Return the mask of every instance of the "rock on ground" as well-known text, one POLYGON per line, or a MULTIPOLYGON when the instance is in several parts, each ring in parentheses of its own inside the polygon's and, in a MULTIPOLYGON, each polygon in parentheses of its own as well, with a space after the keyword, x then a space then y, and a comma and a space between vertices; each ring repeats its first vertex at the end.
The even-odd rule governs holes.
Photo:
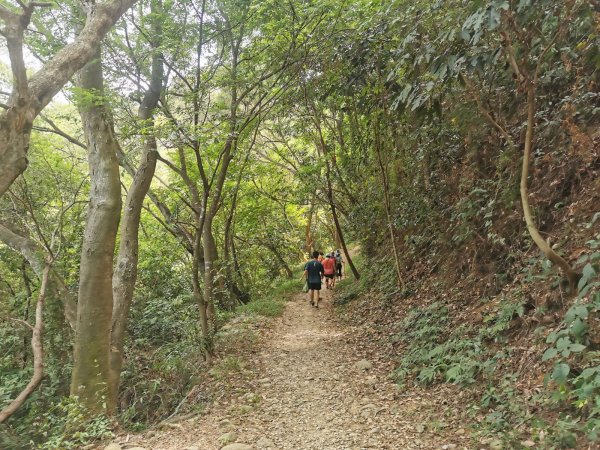
POLYGON ((222 450, 255 450, 249 445, 237 443, 234 443, 226 446, 221 449, 222 450))

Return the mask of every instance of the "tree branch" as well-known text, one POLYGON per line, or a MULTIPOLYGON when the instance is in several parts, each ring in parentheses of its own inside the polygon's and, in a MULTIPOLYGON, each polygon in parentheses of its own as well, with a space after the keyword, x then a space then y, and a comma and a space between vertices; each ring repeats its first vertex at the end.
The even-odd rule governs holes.
POLYGON ((31 342, 33 353, 33 361, 34 371, 30 381, 22 392, 5 408, 0 413, 0 423, 2 423, 18 410, 18 409, 39 385, 43 377, 43 344, 42 340, 43 326, 43 308, 45 300, 51 266, 51 262, 46 262, 43 272, 42 281, 36 308, 36 312, 35 325, 32 329, 32 338, 31 342))

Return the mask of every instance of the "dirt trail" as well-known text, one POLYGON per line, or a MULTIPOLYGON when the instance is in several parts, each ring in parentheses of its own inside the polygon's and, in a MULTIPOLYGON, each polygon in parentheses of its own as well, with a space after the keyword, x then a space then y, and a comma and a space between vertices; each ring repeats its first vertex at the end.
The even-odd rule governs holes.
POLYGON ((423 430, 422 423, 430 414, 434 399, 424 398, 422 394, 408 396, 397 388, 388 377, 389 368, 375 358, 367 358, 374 366, 369 369, 360 369, 356 363, 366 357, 358 354, 348 343, 348 330, 334 320, 331 291, 322 291, 324 299, 319 310, 309 306, 305 294, 298 294, 288 304, 282 317, 278 319, 268 344, 259 351, 260 371, 251 382, 254 391, 233 399, 233 404, 214 406, 204 415, 137 444, 153 450, 207 450, 223 448, 218 439, 227 431, 233 431, 237 437, 234 442, 247 444, 254 448, 330 450, 359 449, 403 449, 468 448, 451 444, 445 444, 423 430))

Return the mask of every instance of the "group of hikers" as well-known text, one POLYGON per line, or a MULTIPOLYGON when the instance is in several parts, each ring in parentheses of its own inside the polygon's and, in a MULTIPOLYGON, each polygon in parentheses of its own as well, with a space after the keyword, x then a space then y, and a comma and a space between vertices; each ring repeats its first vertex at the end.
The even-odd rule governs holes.
POLYGON ((344 263, 341 252, 338 249, 325 255, 319 251, 313 251, 311 260, 306 263, 304 269, 303 277, 306 281, 305 289, 308 293, 310 305, 318 309, 320 299, 320 292, 323 278, 325 282, 326 289, 333 289, 335 286, 336 279, 342 280, 342 272, 344 263))

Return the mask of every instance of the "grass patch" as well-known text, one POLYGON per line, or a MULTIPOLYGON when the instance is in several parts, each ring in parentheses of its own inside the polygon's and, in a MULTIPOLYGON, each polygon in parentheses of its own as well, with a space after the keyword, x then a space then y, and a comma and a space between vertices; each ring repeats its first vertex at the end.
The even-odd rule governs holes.
POLYGON ((273 282, 268 296, 251 301, 244 305, 237 307, 235 313, 240 314, 258 315, 268 317, 275 317, 279 316, 283 313, 285 306, 285 302, 289 300, 292 294, 300 292, 304 283, 300 279, 302 272, 302 268, 298 268, 292 278, 278 278, 273 282))
POLYGON ((304 281, 300 279, 303 272, 297 272, 299 273, 294 273, 293 278, 287 279, 280 279, 276 281, 273 285, 270 297, 279 298, 283 297, 283 300, 288 300, 290 294, 293 294, 301 291, 304 281))
POLYGON ((243 362, 239 357, 233 356, 228 356, 215 363, 215 365, 210 369, 209 373, 213 378, 218 379, 223 379, 233 374, 239 373, 243 370, 245 366, 243 362))
POLYGON ((240 314, 252 314, 270 317, 280 316, 283 312, 285 305, 284 301, 271 298, 261 299, 252 301, 247 304, 240 306, 235 311, 240 314))

